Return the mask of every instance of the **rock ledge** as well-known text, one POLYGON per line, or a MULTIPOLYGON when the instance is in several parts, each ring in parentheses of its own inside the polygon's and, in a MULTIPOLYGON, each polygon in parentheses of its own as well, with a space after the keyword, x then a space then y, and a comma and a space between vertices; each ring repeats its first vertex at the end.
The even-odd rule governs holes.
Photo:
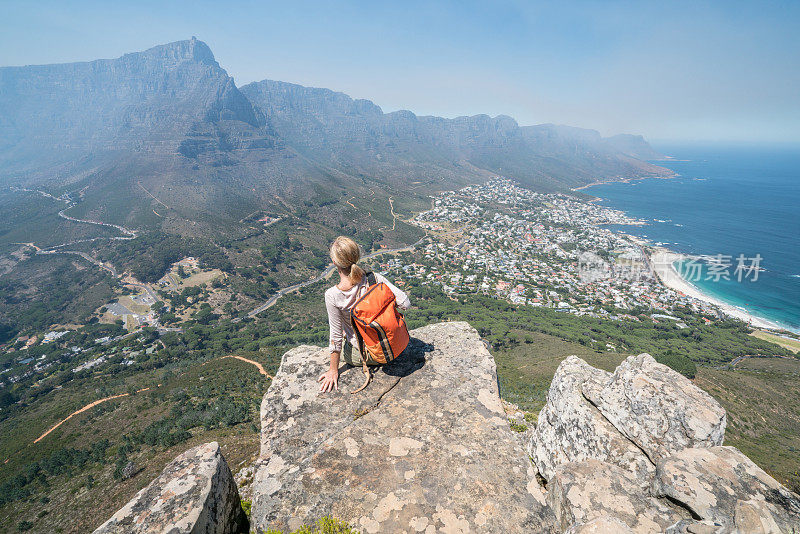
POLYGON ((343 520, 364 533, 391 532, 551 532, 553 521, 535 478, 534 467, 514 439, 500 401, 494 361, 477 334, 466 322, 433 324, 411 332, 411 347, 395 361, 381 368, 368 388, 359 395, 348 394, 362 380, 360 368, 343 370, 339 392, 318 396, 316 379, 328 365, 328 350, 315 347, 298 347, 285 354, 280 369, 262 404, 262 449, 254 489, 253 520, 257 529, 293 529, 329 514, 343 520))
POLYGON ((189 534, 235 534, 248 532, 248 521, 241 507, 238 492, 231 473, 216 441, 189 449, 166 466, 162 473, 105 523, 95 530, 94 534, 152 533, 189 534))

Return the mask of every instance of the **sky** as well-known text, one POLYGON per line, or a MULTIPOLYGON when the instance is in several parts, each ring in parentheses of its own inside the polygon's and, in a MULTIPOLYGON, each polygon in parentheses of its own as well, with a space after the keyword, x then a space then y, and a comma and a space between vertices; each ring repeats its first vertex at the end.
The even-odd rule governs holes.
POLYGON ((81 0, 66 2, 0 0, 0 65, 48 64, 108 58, 193 36, 208 43, 222 67, 241 85, 265 78, 343 91, 355 98, 370 99, 388 112, 405 108, 420 115, 457 116, 483 113, 512 115, 520 124, 557 123, 596 129, 604 135, 635 133, 657 142, 691 142, 800 143, 800 1, 631 1, 476 2, 358 1, 179 1, 101 2, 81 0))

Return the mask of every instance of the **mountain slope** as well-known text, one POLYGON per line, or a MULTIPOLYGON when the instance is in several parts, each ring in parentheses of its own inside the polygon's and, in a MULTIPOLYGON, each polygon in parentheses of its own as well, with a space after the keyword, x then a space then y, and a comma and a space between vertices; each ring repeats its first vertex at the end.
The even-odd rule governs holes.
POLYGON ((8 171, 17 168, 37 168, 77 156, 111 151, 130 150, 163 153, 174 153, 191 128, 198 123, 231 120, 241 121, 254 127, 258 126, 258 119, 248 100, 238 91, 233 81, 219 65, 207 45, 194 39, 155 47, 140 53, 127 54, 117 59, 67 64, 0 68, 0 161, 8 171))
POLYGON ((260 207, 277 192, 276 183, 292 182, 305 175, 312 182, 324 179, 284 150, 266 128, 255 109, 236 87, 232 78, 219 66, 207 45, 193 38, 156 47, 116 59, 59 65, 0 68, 0 184, 45 188, 56 193, 80 190, 79 203, 71 214, 142 228, 153 228, 171 233, 206 235, 222 220, 236 220, 260 207))
MULTIPOLYGON (((428 192, 482 181, 496 174, 506 175, 533 189, 562 190, 599 180, 659 175, 669 172, 638 159, 649 147, 644 140, 604 139, 596 131, 553 125, 519 126, 512 117, 480 115, 450 119, 416 115, 408 111, 385 113, 369 100, 354 100, 342 93, 274 81, 262 81, 238 88, 205 43, 193 38, 112 59, 72 64, 0 68, 0 185, 42 188, 55 195, 69 193, 75 203, 70 216, 122 225, 144 232, 227 241, 251 235, 256 229, 242 221, 256 213, 268 211, 275 216, 301 216, 334 231, 375 230, 375 238, 384 245, 415 239, 391 212, 391 197, 398 212, 408 214, 426 204, 428 192)), ((56 218, 30 235, 4 240, 0 232, 0 247, 7 248, 11 241, 41 242, 44 236, 55 235, 63 221, 56 218)), ((0 196, 0 213, 17 208, 19 195, 0 196)))
POLYGON ((641 135, 619 134, 606 139, 607 142, 624 154, 631 157, 644 160, 657 160, 664 159, 665 156, 654 150, 641 135))
POLYGON ((324 198, 336 198, 371 182, 400 193, 414 183, 437 189, 480 180, 494 173, 504 173, 530 187, 549 190, 564 189, 602 179, 663 174, 665 170, 636 159, 650 147, 642 140, 634 144, 600 137, 597 132, 554 125, 520 126, 511 117, 481 115, 451 119, 417 116, 405 110, 387 114, 369 100, 354 100, 342 93, 273 81, 261 81, 238 89, 206 44, 193 38, 106 60, 70 64, 0 68, 0 183, 46 186, 56 191, 83 189, 81 211, 85 214, 142 227, 155 226, 170 232, 185 233, 190 225, 199 234, 223 221, 231 222, 256 209, 276 204, 276 195, 290 204, 331 189, 324 198), (174 208, 163 217, 149 213, 158 205, 174 208))
POLYGON ((596 131, 546 124, 521 128, 511 117, 480 115, 450 119, 428 116, 417 116, 407 110, 384 114, 380 107, 367 100, 354 100, 341 93, 270 80, 246 84, 241 90, 264 115, 268 125, 297 150, 333 164, 345 162, 368 174, 392 173, 409 167, 423 174, 435 175, 457 163, 465 163, 495 173, 505 173, 532 187, 547 189, 558 189, 616 177, 657 175, 668 172, 620 151, 614 143, 601 137, 596 131))

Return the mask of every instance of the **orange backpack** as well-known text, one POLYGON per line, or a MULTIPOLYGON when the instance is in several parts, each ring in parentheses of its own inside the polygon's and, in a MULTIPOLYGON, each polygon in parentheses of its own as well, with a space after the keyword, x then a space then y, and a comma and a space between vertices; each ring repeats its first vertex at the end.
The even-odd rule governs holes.
POLYGON ((398 311, 394 294, 388 286, 382 282, 378 283, 373 272, 365 273, 368 283, 368 288, 364 295, 358 299, 351 310, 351 321, 358 341, 363 363, 363 370, 367 376, 364 384, 352 394, 364 389, 369 382, 371 378, 367 364, 386 364, 396 358, 407 346, 409 342, 409 334, 403 315, 398 311))

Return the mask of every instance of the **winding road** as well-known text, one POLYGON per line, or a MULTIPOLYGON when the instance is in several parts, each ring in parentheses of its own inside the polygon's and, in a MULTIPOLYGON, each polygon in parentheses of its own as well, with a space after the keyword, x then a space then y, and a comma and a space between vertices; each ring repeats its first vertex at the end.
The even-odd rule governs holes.
POLYGON ((60 202, 64 202, 68 205, 58 212, 58 216, 68 221, 106 227, 114 229, 122 233, 122 236, 99 237, 77 240, 60 244, 44 249, 37 246, 33 243, 25 243, 34 248, 37 254, 45 255, 62 254, 68 254, 77 255, 96 266, 108 271, 115 277, 120 277, 112 265, 101 262, 85 252, 70 250, 61 250, 65 247, 81 243, 92 242, 102 240, 131 240, 137 238, 137 232, 120 225, 87 219, 81 219, 67 215, 65 212, 75 206, 76 202, 72 201, 68 196, 57 197, 44 191, 23 188, 11 187, 10 190, 15 191, 36 193, 48 198, 60 202))

